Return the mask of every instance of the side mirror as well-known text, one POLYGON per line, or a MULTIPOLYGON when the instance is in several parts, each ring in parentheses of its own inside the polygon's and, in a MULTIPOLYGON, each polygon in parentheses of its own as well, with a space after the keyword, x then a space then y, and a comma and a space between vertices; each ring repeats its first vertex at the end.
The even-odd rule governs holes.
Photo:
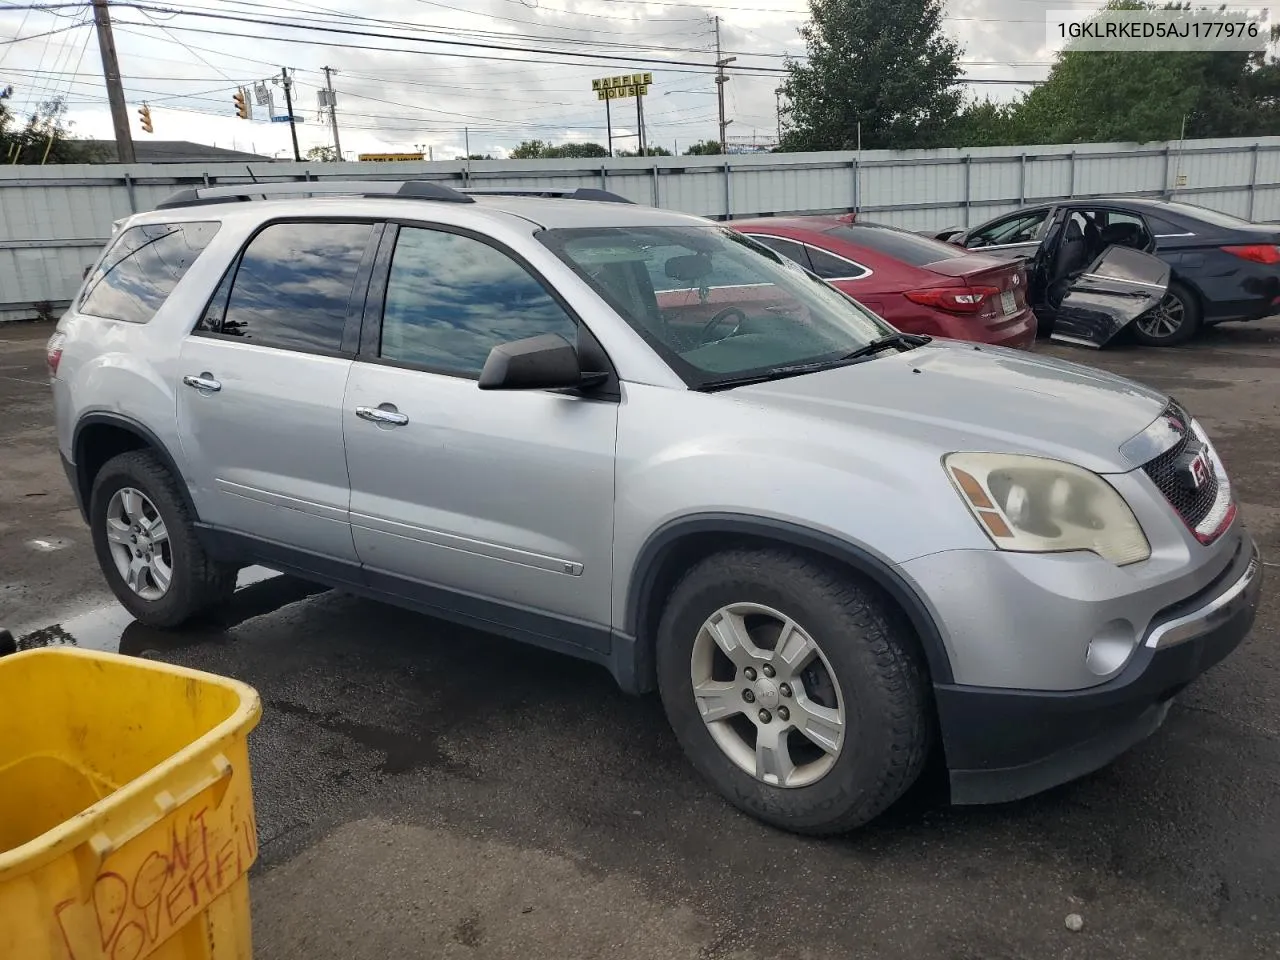
POLYGON ((565 338, 557 334, 546 334, 494 346, 488 356, 478 382, 478 388, 485 390, 548 389, 583 387, 593 385, 605 378, 605 374, 583 373, 577 351, 565 338))

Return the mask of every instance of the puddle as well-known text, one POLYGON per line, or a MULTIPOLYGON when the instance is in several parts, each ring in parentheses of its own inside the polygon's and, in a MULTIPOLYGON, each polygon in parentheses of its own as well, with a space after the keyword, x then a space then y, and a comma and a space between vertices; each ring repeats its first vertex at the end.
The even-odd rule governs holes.
POLYGON ((245 621, 326 591, 327 587, 307 582, 261 567, 244 568, 239 574, 236 591, 228 604, 200 622, 178 630, 159 630, 136 621, 123 606, 114 603, 20 635, 16 640, 16 649, 23 650, 52 646, 75 646, 87 649, 145 657, 200 644, 226 642, 229 630, 245 621))

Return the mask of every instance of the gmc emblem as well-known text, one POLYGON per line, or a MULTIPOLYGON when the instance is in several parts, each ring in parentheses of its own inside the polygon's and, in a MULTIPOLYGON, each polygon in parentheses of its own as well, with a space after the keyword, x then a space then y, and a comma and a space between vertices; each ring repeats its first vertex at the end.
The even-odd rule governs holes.
POLYGON ((1183 486, 1191 490, 1197 490, 1205 484, 1212 476, 1212 470, 1206 449, 1202 447, 1189 459, 1184 459, 1179 465, 1178 474, 1183 486))
POLYGON ((1189 469, 1189 478, 1193 489, 1199 489, 1210 478, 1210 465, 1206 451, 1201 450, 1191 462, 1189 469))

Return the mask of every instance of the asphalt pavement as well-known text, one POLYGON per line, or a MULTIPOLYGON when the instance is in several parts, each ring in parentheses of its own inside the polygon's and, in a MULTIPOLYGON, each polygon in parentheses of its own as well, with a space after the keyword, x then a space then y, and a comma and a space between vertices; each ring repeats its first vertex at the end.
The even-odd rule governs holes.
MULTIPOLYGON (((23 646, 64 643, 150 656, 243 679, 261 691, 265 713, 251 745, 262 855, 251 877, 257 960, 387 960, 400 957, 587 958, 1038 960, 1045 958, 1249 958, 1280 955, 1280 573, 1272 569, 1256 627, 1241 649, 1179 696, 1163 730, 1102 771, 1027 801, 986 808, 949 808, 931 777, 877 823, 842 839, 808 840, 767 828, 731 809, 692 773, 668 730, 656 698, 626 698, 599 668, 252 568, 216 624, 170 635, 139 626, 108 598, 56 456, 42 350, 48 326, 0 325, 0 625, 14 628, 23 646), (1066 929, 1067 914, 1084 917, 1081 932, 1066 929)), ((1230 471, 1246 519, 1272 568, 1280 549, 1280 320, 1214 329, 1187 348, 1162 351, 1127 346, 1096 352, 1047 344, 1042 351, 1118 371, 1173 394, 1208 426, 1230 471)))

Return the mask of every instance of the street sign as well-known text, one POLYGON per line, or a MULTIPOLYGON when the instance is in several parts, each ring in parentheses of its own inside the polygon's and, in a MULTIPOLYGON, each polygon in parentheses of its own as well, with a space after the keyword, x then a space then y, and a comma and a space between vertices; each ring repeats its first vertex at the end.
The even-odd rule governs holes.
POLYGON ((652 73, 637 73, 596 79, 592 79, 592 88, 597 94, 598 100, 609 100, 614 99, 646 96, 649 86, 652 82, 652 73))
MULTIPOLYGON (((276 123, 289 123, 291 118, 287 115, 281 115, 277 116, 270 117, 271 122, 276 123)), ((295 123, 303 123, 305 118, 296 116, 292 118, 295 123)))

